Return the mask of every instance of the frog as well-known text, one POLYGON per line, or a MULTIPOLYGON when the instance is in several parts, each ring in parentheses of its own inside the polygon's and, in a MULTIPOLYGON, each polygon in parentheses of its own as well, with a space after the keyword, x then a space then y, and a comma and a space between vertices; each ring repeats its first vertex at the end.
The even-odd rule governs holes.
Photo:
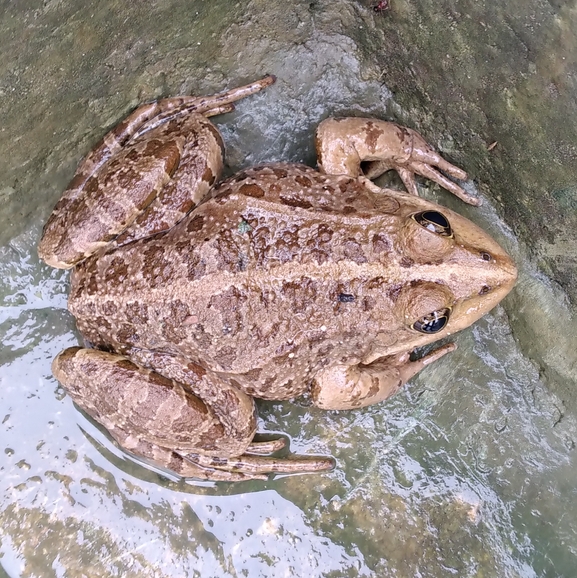
POLYGON ((323 410, 354 410, 382 402, 399 391, 417 372, 455 349, 449 341, 416 358, 413 352, 466 328, 498 304, 513 287, 518 272, 510 256, 483 230, 458 213, 419 196, 416 175, 429 178, 472 206, 480 201, 459 184, 468 174, 442 157, 417 131, 377 118, 325 118, 315 132, 318 167, 278 162, 249 167, 221 181, 225 142, 210 117, 233 110, 236 102, 276 82, 271 74, 252 83, 210 96, 170 97, 142 105, 110 131, 85 158, 46 223, 38 248, 39 256, 52 267, 72 270, 68 305, 85 343, 57 354, 51 371, 78 407, 104 427, 122 451, 179 476, 217 482, 268 479, 271 475, 330 471, 336 464, 331 456, 291 455, 278 457, 286 438, 258 439, 256 400, 290 400, 301 397, 323 410), (380 187, 373 181, 389 170, 396 170, 407 191, 380 187))

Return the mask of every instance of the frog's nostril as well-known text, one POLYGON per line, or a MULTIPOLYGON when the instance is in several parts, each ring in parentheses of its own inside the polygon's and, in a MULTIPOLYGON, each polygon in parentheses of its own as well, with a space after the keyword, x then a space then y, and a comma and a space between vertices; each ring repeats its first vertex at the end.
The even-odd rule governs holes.
POLYGON ((482 260, 488 262, 493 260, 493 258, 490 253, 486 252, 481 252, 480 257, 481 255, 482 260))
POLYGON ((478 293, 480 296, 488 294, 492 289, 492 287, 487 285, 483 285, 478 293))

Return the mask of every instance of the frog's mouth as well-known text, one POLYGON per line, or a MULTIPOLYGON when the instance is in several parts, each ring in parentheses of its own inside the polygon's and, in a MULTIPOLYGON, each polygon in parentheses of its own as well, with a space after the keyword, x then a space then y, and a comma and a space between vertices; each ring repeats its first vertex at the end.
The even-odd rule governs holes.
POLYGON ((452 315, 455 322, 448 324, 448 331, 453 332, 458 331, 470 325, 492 309, 512 290, 517 278, 517 270, 515 266, 508 257, 508 265, 495 265, 494 268, 498 269, 497 274, 493 277, 485 274, 477 295, 468 297, 456 302, 453 308, 452 315))

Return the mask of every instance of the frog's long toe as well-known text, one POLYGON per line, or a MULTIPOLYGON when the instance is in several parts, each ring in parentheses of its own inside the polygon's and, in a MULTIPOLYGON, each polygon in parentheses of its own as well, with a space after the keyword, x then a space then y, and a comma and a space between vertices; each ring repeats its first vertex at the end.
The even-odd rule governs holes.
POLYGON ((334 469, 335 465, 334 459, 329 457, 307 457, 301 456, 293 458, 277 458, 266 456, 257 456, 244 454, 238 458, 220 458, 196 454, 181 454, 184 459, 198 466, 222 472, 240 473, 249 476, 260 476, 275 473, 283 473, 287 474, 320 472, 334 469))
POLYGON ((277 438, 271 440, 252 442, 244 454, 255 455, 264 455, 271 454, 279 450, 284 448, 286 446, 286 442, 284 438, 277 438))

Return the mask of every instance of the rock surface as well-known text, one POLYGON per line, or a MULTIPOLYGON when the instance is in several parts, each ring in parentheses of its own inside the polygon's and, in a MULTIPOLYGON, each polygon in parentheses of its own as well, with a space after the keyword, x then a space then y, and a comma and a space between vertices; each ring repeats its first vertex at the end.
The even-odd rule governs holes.
POLYGON ((376 14, 370 0, 250 0, 245 2, 162 0, 146 3, 31 0, 25 3, 4 1, 0 3, 0 209, 4 226, 0 228, 0 393, 2 450, 0 493, 0 563, 14 576, 77 574, 98 562, 101 575, 150 576, 207 575, 426 576, 569 576, 577 564, 575 478, 577 336, 574 331, 577 303, 577 6, 559 1, 391 0, 391 10, 376 14), (503 306, 457 338, 459 350, 424 373, 388 404, 358 412, 325 413, 297 404, 263 404, 261 430, 288 432, 294 451, 335 455, 339 465, 331 476, 278 479, 255 486, 205 488, 169 481, 127 460, 70 402, 50 375, 50 360, 63 347, 78 343, 65 308, 66 277, 39 264, 33 252, 41 226, 80 160, 109 128, 141 102, 168 95, 209 93, 246 82, 267 73, 277 74, 277 85, 239 104, 236 112, 217 119, 228 146, 228 172, 267 160, 313 162, 312 134, 317 122, 329 115, 365 115, 397 120, 418 130, 451 161, 467 170, 486 203, 473 210, 435 190, 424 191, 487 228, 514 256, 520 268, 519 284, 503 306))

